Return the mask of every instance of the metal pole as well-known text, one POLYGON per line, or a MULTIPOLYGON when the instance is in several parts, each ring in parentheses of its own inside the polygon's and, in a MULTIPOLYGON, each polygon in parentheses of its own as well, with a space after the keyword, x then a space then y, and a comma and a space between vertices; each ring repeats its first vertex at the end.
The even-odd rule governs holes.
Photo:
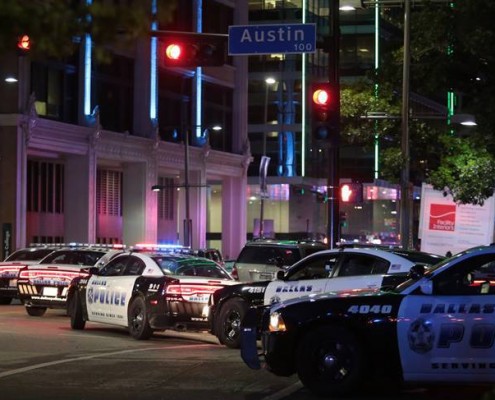
POLYGON ((185 187, 185 220, 186 218, 184 229, 184 246, 192 246, 192 222, 190 218, 190 196, 189 173, 189 131, 185 129, 184 134, 185 138, 185 175, 184 179, 185 187))
POLYGON ((402 131, 401 146, 403 161, 403 166, 401 176, 400 213, 400 237, 402 247, 406 249, 410 247, 410 227, 411 209, 409 189, 410 171, 409 131, 409 79, 410 57, 410 0, 404 0, 404 23, 403 76, 402 99, 402 131))
MULTIPOLYGON (((263 124, 264 122, 263 131, 262 154, 264 156, 266 156, 266 127, 268 116, 267 118, 268 96, 268 88, 269 84, 265 81, 265 88, 264 111, 264 115, 263 124)), ((259 237, 262 238, 264 237, 264 200, 265 194, 261 186, 260 195, 260 210, 259 233, 259 237)), ((264 159, 262 158, 261 162, 264 159)))
MULTIPOLYGON (((328 166, 327 189, 327 207, 328 213, 327 217, 328 243, 332 250, 339 240, 339 202, 338 189, 340 172, 339 169, 340 123, 335 130, 334 137, 330 138, 330 144, 328 147, 328 166)), ((330 33, 331 37, 329 51, 329 82, 337 88, 335 92, 338 98, 335 99, 338 109, 339 116, 340 114, 340 87, 339 60, 340 38, 339 0, 333 0, 331 5, 330 16, 330 33)))

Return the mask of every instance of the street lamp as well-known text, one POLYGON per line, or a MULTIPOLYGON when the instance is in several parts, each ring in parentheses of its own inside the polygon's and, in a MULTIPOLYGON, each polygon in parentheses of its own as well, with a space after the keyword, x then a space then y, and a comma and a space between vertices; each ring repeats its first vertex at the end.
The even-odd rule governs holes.
POLYGON ((267 134, 266 129, 267 131, 268 117, 268 100, 269 86, 270 86, 276 83, 276 80, 272 77, 267 77, 265 80, 265 88, 264 117, 263 124, 264 122, 263 135, 263 140, 262 155, 266 157, 267 134))

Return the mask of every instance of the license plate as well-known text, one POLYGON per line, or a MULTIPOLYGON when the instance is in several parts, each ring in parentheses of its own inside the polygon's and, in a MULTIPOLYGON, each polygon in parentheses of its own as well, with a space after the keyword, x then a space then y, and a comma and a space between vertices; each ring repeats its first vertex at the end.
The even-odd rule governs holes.
POLYGON ((42 293, 45 296, 56 297, 58 293, 58 289, 55 287, 44 287, 42 293))
POLYGON ((13 279, 9 280, 9 287, 16 287, 17 285, 17 279, 13 279))

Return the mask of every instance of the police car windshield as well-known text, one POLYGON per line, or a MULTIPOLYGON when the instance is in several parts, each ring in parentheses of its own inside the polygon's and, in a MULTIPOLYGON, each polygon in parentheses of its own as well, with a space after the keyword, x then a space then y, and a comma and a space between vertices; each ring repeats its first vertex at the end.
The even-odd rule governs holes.
POLYGON ((206 259, 196 258, 173 257, 153 256, 152 258, 162 270, 165 275, 192 276, 232 280, 233 278, 223 269, 214 262, 206 259))
POLYGON ((15 252, 5 259, 5 261, 37 261, 41 259, 52 252, 54 249, 35 249, 37 250, 29 249, 25 249, 23 250, 19 250, 15 252))

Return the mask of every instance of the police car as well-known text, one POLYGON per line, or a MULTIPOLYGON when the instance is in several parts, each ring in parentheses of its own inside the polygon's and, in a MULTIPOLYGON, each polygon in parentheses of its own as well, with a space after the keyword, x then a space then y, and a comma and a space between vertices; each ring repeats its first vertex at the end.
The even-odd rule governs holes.
POLYGON ((227 271, 211 260, 190 255, 156 251, 145 251, 141 250, 121 253, 100 270, 92 269, 89 277, 76 278, 72 283, 69 291, 68 310, 71 320, 71 329, 84 329, 86 322, 95 322, 126 327, 133 338, 143 340, 150 338, 154 331, 167 329, 204 331, 208 330, 208 322, 207 313, 209 296, 215 291, 225 286, 237 283, 227 271))
POLYGON ((0 262, 0 304, 5 305, 10 304, 14 298, 17 298, 17 281, 20 270, 25 266, 38 263, 43 258, 50 253, 55 250, 55 247, 42 244, 34 244, 29 247, 20 249, 15 251, 2 262, 0 262))
POLYGON ((412 267, 417 264, 430 265, 441 261, 443 257, 427 253, 408 251, 399 249, 357 248, 342 248, 338 249, 320 251, 304 258, 285 271, 279 271, 276 280, 240 284, 222 289, 214 293, 211 299, 210 310, 211 332, 219 339, 220 343, 232 348, 238 348, 240 344, 240 323, 247 310, 251 306, 267 305, 300 296, 334 290, 361 288, 377 289, 385 285, 394 286, 407 279, 407 275, 412 267))
POLYGON ((70 243, 68 244, 59 244, 58 249, 52 252, 39 261, 39 263, 26 266, 20 270, 17 284, 18 296, 25 306, 28 315, 38 317, 44 315, 47 308, 60 309, 65 309, 69 284, 76 277, 87 276, 90 267, 103 265, 115 255, 123 251, 125 246, 116 244, 111 245, 70 243))
POLYGON ((408 280, 390 291, 353 291, 313 294, 273 305, 264 310, 261 324, 262 352, 260 356, 256 346, 258 323, 255 309, 250 310, 243 323, 241 353, 244 363, 257 370, 263 366, 276 375, 285 376, 297 373, 302 383, 314 393, 326 396, 350 394, 374 380, 414 384, 455 383, 474 384, 495 383, 495 281, 493 273, 495 262, 495 245, 470 249, 445 260, 429 269, 421 278, 408 280))

